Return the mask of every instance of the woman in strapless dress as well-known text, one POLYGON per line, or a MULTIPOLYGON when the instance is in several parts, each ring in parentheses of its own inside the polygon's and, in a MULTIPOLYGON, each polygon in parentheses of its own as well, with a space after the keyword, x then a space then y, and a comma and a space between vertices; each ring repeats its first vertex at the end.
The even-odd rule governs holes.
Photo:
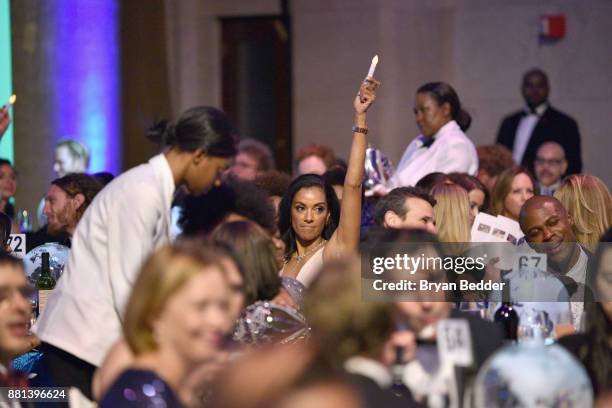
POLYGON ((346 176, 343 188, 342 204, 340 204, 332 187, 320 176, 313 174, 301 175, 292 182, 279 204, 279 230, 286 247, 284 265, 280 273, 284 277, 295 279, 306 287, 315 279, 325 261, 332 258, 356 252, 359 244, 362 192, 367 130, 366 112, 375 100, 375 92, 380 82, 368 77, 362 82, 359 92, 354 101, 355 117, 352 142, 346 176))

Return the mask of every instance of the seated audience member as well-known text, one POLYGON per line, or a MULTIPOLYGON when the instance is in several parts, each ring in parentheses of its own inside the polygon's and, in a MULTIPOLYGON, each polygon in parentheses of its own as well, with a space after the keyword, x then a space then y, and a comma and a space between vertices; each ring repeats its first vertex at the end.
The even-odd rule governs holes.
POLYGON ((467 192, 461 187, 457 185, 444 183, 437 185, 433 188, 431 193, 436 203, 434 207, 434 215, 436 223, 438 237, 441 242, 454 243, 466 243, 470 242, 470 228, 474 218, 470 209, 470 202, 467 192))
POLYGON ((17 186, 16 173, 10 161, 5 159, 0 159, 0 210, 9 216, 11 219, 15 217, 15 213, 14 206, 8 201, 15 195, 17 186))
POLYGON ((260 174, 255 181, 255 185, 267 193, 272 201, 277 215, 278 217, 278 207, 283 196, 287 190, 291 182, 291 178, 288 174, 275 170, 273 170, 260 174))
MULTIPOLYGON (((230 287, 229 308, 232 320, 237 319, 244 307, 244 294, 243 273, 236 257, 227 246, 219 243, 213 243, 207 240, 190 240, 189 245, 196 244, 214 251, 217 261, 225 268, 226 278, 230 287)), ((115 343, 94 375, 92 385, 93 398, 98 402, 123 371, 134 363, 134 355, 125 339, 125 337, 115 343)), ((207 385, 221 368, 227 363, 227 353, 219 352, 217 356, 202 364, 182 386, 179 397, 188 406, 201 406, 198 404, 187 403, 197 398, 202 386, 207 385), (203 370, 208 373, 211 377, 202 378, 203 370)))
POLYGON ((230 289, 223 266, 217 261, 215 252, 197 243, 183 242, 157 250, 145 263, 136 281, 126 309, 124 324, 124 336, 134 356, 132 364, 115 380, 101 400, 100 407, 132 406, 136 407, 162 404, 167 407, 182 406, 179 397, 180 388, 199 365, 214 357, 219 353, 223 338, 231 329, 234 322, 229 310, 230 289))
POLYGON ((233 178, 226 178, 221 185, 210 190, 207 194, 199 196, 188 196, 184 199, 182 213, 179 219, 179 224, 185 236, 191 236, 211 233, 220 223, 241 220, 250 220, 256 223, 270 234, 274 234, 276 230, 273 205, 268 198, 265 192, 250 182, 243 181, 233 178))
POLYGON ((490 195, 488 190, 484 184, 477 178, 464 173, 453 173, 448 175, 452 182, 463 188, 467 191, 470 202, 470 209, 472 216, 472 223, 474 218, 481 212, 487 212, 490 204, 490 195))
POLYGON ((272 152, 268 146, 263 143, 253 139, 242 139, 238 146, 238 152, 231 167, 229 168, 228 172, 239 179, 249 181, 253 181, 264 172, 269 171, 274 169, 274 161, 272 152))
POLYGON ((311 329, 311 339, 318 352, 318 358, 328 362, 334 367, 343 368, 348 374, 348 379, 359 392, 366 407, 411 407, 416 406, 410 395, 398 397, 391 393, 393 357, 389 358, 385 352, 393 330, 392 304, 388 302, 362 302, 361 294, 360 264, 356 258, 332 261, 324 265, 323 269, 310 288, 305 298, 305 314, 311 329))
POLYGON ((609 342, 612 337, 612 289, 610 277, 612 276, 612 249, 609 245, 612 240, 612 229, 609 229, 603 236, 599 247, 589 266, 588 287, 593 289, 598 296, 595 300, 586 304, 585 323, 586 328, 584 333, 576 334, 560 338, 559 343, 575 355, 586 368, 592 383, 595 397, 600 397, 612 391, 612 349, 609 342))
POLYGON ((79 221, 94 198, 104 186, 92 176, 81 173, 72 173, 53 181, 46 195, 43 212, 47 220, 47 225, 36 232, 28 235, 26 242, 28 250, 48 242, 59 242, 68 246, 79 221))
POLYGON ((278 273, 281 266, 277 261, 275 254, 275 248, 270 236, 260 227, 252 221, 235 221, 233 222, 223 223, 216 228, 211 235, 211 239, 231 247, 243 269, 244 279, 245 303, 250 304, 259 300, 271 300, 276 296, 281 286, 281 279, 278 273))
POLYGON ((10 246, 8 241, 11 233, 12 223, 11 219, 4 213, 0 211, 0 251, 5 250, 3 251, 9 252, 11 251, 10 246))
MULTIPOLYGON (((474 374, 483 364, 487 358, 503 345, 503 335, 501 329, 493 323, 483 320, 472 314, 459 311, 453 308, 453 304, 445 301, 450 294, 443 291, 429 291, 421 290, 414 294, 417 301, 408 301, 404 294, 394 302, 396 327, 401 332, 409 332, 413 334, 405 339, 412 341, 405 345, 404 355, 407 361, 402 378, 416 400, 427 405, 427 401, 435 395, 449 396, 458 394, 461 402, 467 377, 474 374), (471 347, 474 360, 471 367, 453 370, 458 388, 454 393, 442 367, 446 362, 440 361, 437 346, 437 323, 448 318, 465 320, 468 324, 471 338, 471 347)), ((424 231, 387 231, 380 241, 384 243, 385 256, 393 256, 397 253, 405 253, 409 256, 445 256, 437 239, 432 235, 424 231)), ((401 277, 417 281, 423 279, 433 282, 445 282, 447 274, 443 271, 421 268, 407 275, 402 271, 386 271, 387 279, 392 278, 394 273, 399 273, 401 277)))
MULTIPOLYGON (((31 337, 28 332, 31 314, 31 308, 30 299, 33 293, 33 289, 26 277, 22 261, 2 251, 0 255, 0 387, 28 386, 28 378, 11 371, 11 360, 31 348, 31 337)), ((14 406, 2 400, 4 395, 0 395, 0 406, 14 406)))
MULTIPOLYGON (((88 148, 79 141, 70 139, 63 139, 58 142, 55 147, 54 156, 53 170, 59 179, 71 173, 86 173, 89 164, 90 156, 88 148)), ((43 213, 43 209, 45 204, 44 198, 39 204, 37 212, 38 226, 46 225, 46 218, 43 213)))
POLYGON ((498 177, 503 171, 513 166, 514 164, 511 151, 501 144, 495 144, 493 145, 483 145, 478 147, 477 150, 479 165, 477 178, 485 185, 490 192, 492 192, 498 177))
POLYGON ((496 183, 491 196, 492 198, 491 215, 501 215, 514 220, 518 221, 520 211, 523 204, 530 198, 537 194, 537 188, 534 180, 525 168, 518 166, 514 166, 501 173, 496 183))
POLYGON ((392 190, 385 196, 380 199, 376 205, 375 212, 375 219, 377 225, 384 228, 401 229, 423 229, 435 234, 436 232, 436 225, 434 221, 434 210, 433 208, 436 204, 435 200, 423 190, 417 187, 399 187, 392 190))
POLYGON ((577 241, 593 253, 600 236, 612 226, 612 199, 609 191, 605 183, 594 175, 570 175, 557 190, 554 195, 564 206, 572 218, 573 222, 573 228, 577 241))
POLYGON ((297 170, 296 175, 313 174, 322 175, 336 163, 336 158, 332 149, 326 146, 313 144, 306 146, 299 150, 297 156, 297 170))
MULTIPOLYGON (((548 196, 535 196, 525 202, 520 211, 520 226, 528 243, 537 252, 547 254, 547 265, 549 270, 558 276, 567 289, 570 296, 578 300, 584 300, 584 286, 587 282, 587 265, 590 253, 584 250, 576 241, 576 237, 572 228, 573 220, 561 203, 556 198, 548 196)), ((580 330, 583 308, 583 303, 577 302, 571 302, 571 308, 574 326, 580 330)))
POLYGON ((543 144, 538 148, 534 164, 534 171, 538 185, 540 194, 545 195, 552 196, 557 188, 558 189, 567 170, 568 165, 563 147, 557 143, 551 141, 543 144))
POLYGON ((335 192, 339 202, 342 203, 343 189, 344 183, 346 175, 346 169, 335 165, 335 167, 327 171, 323 175, 323 177, 329 185, 331 185, 335 192))
POLYGON ((452 182, 448 174, 437 172, 433 172, 435 173, 430 173, 426 175, 422 178, 416 183, 416 187, 418 187, 430 194, 432 189, 436 185, 441 184, 447 182, 452 182))

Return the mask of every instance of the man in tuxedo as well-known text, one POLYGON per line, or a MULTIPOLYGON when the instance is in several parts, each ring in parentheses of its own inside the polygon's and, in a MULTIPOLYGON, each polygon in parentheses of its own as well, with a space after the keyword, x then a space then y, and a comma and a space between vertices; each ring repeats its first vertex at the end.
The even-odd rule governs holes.
POLYGON ((541 70, 536 68, 528 71, 523 77, 522 88, 522 94, 527 106, 522 110, 508 116, 503 120, 498 133, 497 142, 512 150, 514 161, 527 167, 533 172, 533 166, 538 148, 547 141, 553 141, 562 146, 565 151, 568 164, 567 175, 576 174, 582 171, 580 136, 577 124, 574 119, 550 106, 548 101, 549 91, 549 84, 547 75, 541 70))

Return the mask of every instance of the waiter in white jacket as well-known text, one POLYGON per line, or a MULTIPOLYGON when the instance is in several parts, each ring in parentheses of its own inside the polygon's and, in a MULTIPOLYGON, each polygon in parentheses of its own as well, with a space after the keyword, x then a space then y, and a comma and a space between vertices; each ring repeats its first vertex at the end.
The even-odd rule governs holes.
POLYGON ((170 212, 173 195, 177 187, 184 185, 192 194, 202 194, 218 181, 220 173, 229 166, 231 157, 236 153, 234 129, 223 112, 209 107, 194 107, 184 112, 175 124, 166 123, 150 133, 151 138, 165 145, 164 151, 145 164, 135 167, 115 179, 98 194, 81 219, 74 234, 70 258, 44 310, 33 329, 42 342, 41 348, 55 386, 65 387, 74 386, 91 398, 91 380, 95 369, 102 361, 111 346, 121 336, 123 313, 134 282, 144 261, 152 251, 169 242, 170 212))
POLYGON ((413 186, 425 175, 435 172, 449 173, 454 172, 467 173, 471 175, 476 175, 478 168, 478 162, 477 153, 474 145, 464 132, 469 128, 471 121, 469 114, 462 109, 458 95, 451 86, 443 82, 436 82, 423 85, 417 91, 414 111, 418 128, 421 134, 411 142, 405 151, 399 163, 396 171, 387 184, 387 190, 402 186, 413 186))

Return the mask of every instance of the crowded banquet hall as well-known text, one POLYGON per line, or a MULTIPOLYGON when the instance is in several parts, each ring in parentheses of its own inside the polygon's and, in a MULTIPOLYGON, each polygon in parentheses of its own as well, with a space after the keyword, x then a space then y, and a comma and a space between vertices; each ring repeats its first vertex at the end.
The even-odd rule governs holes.
POLYGON ((503 0, 0 0, 0 407, 365 408, 612 407, 612 135, 612 54, 610 50, 612 3, 604 0, 507 2, 503 0))

